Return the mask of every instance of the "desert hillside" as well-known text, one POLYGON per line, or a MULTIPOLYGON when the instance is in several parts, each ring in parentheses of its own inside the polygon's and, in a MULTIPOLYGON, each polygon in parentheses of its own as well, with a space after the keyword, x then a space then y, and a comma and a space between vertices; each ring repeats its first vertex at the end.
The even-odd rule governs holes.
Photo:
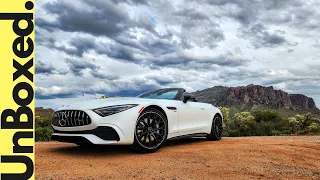
POLYGON ((55 111, 51 108, 36 107, 35 110, 35 115, 38 116, 44 117, 49 116, 50 118, 53 113, 55 111))
POLYGON ((233 106, 241 106, 258 107, 281 108, 287 109, 291 110, 300 109, 314 113, 320 113, 320 110, 317 108, 313 99, 304 95, 300 94, 290 94, 281 90, 276 90, 271 86, 267 87, 258 85, 251 85, 246 86, 230 87, 221 86, 217 86, 199 91, 193 93, 198 101, 203 102, 210 103, 216 106, 230 107, 233 106))

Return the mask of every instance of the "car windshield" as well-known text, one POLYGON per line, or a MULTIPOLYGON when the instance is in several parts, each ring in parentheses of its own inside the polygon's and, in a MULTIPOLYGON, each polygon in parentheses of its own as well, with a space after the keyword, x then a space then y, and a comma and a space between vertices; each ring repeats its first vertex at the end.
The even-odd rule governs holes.
POLYGON ((160 90, 159 90, 148 92, 138 96, 138 97, 142 98, 155 99, 167 99, 171 100, 175 99, 175 98, 177 95, 179 91, 180 90, 175 89, 171 90, 164 89, 160 90))

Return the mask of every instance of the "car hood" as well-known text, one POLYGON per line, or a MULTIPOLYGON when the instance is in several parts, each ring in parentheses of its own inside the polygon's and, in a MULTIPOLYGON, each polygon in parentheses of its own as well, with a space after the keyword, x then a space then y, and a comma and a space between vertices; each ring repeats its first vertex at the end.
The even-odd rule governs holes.
POLYGON ((121 98, 111 98, 99 99, 95 99, 84 101, 79 102, 64 106, 58 109, 58 110, 69 109, 92 109, 104 107, 109 106, 127 104, 144 104, 152 101, 155 99, 148 99, 133 97, 123 97, 121 98))

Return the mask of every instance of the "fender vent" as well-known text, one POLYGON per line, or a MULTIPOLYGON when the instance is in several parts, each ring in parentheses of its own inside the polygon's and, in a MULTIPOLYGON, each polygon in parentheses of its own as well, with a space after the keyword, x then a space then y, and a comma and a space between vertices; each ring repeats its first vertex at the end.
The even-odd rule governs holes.
POLYGON ((84 111, 76 110, 61 110, 63 111, 58 111, 53 114, 52 121, 52 125, 62 127, 68 127, 83 126, 91 124, 91 120, 89 116, 84 111))

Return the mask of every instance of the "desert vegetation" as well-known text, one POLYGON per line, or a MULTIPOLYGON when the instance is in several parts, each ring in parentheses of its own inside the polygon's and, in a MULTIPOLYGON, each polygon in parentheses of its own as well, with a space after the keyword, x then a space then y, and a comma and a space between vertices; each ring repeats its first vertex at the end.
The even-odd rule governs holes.
POLYGON ((35 119, 35 137, 36 141, 49 141, 51 136, 53 132, 53 129, 51 127, 51 115, 47 115, 45 116, 37 116, 35 119))
POLYGON ((278 112, 270 110, 259 110, 251 112, 239 112, 231 113, 230 108, 224 107, 219 107, 224 116, 224 136, 228 136, 232 137, 237 136, 264 136, 285 135, 290 134, 301 135, 305 135, 320 134, 320 120, 318 116, 312 113, 298 114, 291 116, 287 117, 283 116, 278 112))

